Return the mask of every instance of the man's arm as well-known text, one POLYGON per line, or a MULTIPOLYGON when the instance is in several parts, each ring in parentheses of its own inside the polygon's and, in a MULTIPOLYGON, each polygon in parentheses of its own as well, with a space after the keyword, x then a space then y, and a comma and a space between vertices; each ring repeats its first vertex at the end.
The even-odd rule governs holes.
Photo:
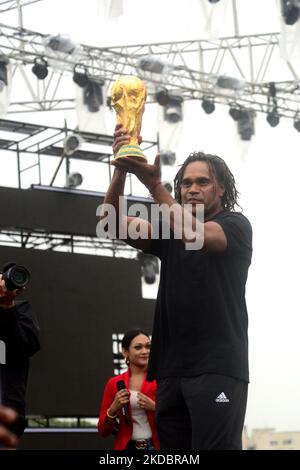
POLYGON ((155 202, 159 204, 165 204, 174 209, 171 213, 170 222, 171 229, 174 231, 178 229, 174 215, 177 211, 177 221, 189 220, 192 228, 192 232, 188 231, 183 233, 183 242, 191 242, 193 236, 193 232, 198 229, 203 230, 203 248, 210 251, 225 251, 227 247, 227 239, 222 227, 218 223, 211 221, 206 221, 201 228, 201 222, 184 209, 182 207, 171 195, 167 189, 162 184, 158 184, 153 187, 152 194, 155 202))
MULTIPOLYGON (((131 162, 129 158, 120 161, 118 160, 112 163, 121 171, 129 170, 134 173, 143 184, 148 188, 157 204, 166 206, 173 209, 168 212, 170 227, 174 233, 182 233, 182 241, 185 243, 194 243, 197 239, 201 241, 199 248, 204 248, 210 251, 224 251, 227 247, 227 241, 226 236, 221 226, 217 222, 209 221, 203 224, 184 208, 173 198, 169 192, 160 182, 157 177, 157 173, 160 165, 159 157, 158 155, 153 166, 134 160, 131 162), (190 229, 182 230, 183 224, 190 229)), ((150 242, 149 245, 140 246, 133 244, 131 245, 145 250, 144 246, 150 246, 150 242)), ((141 240, 141 242, 146 242, 149 240, 141 240)), ((128 238, 127 243, 131 244, 128 238)))
MULTIPOLYGON (((104 200, 104 204, 109 204, 114 207, 116 214, 116 234, 117 238, 120 238, 120 228, 125 235, 125 238, 121 237, 126 243, 138 249, 145 250, 150 247, 151 241, 152 228, 150 223, 143 219, 135 217, 128 217, 125 213, 120 219, 120 196, 124 196, 124 189, 126 178, 126 172, 116 167, 109 187, 104 200), (147 233, 148 235, 147 239, 140 238, 133 240, 128 235, 128 229, 132 221, 139 222, 135 229, 141 233, 147 233), (122 226, 119 228, 119 220, 122 226)), ((116 126, 115 136, 114 151, 115 154, 120 147, 120 146, 127 143, 128 141, 127 137, 124 138, 121 125, 116 126)), ((105 229, 105 219, 106 213, 104 212, 100 218, 100 225, 103 220, 103 224, 102 228, 105 229)))
MULTIPOLYGON (((212 251, 224 251, 227 247, 227 241, 226 236, 222 228, 218 223, 210 221, 203 224, 188 211, 181 206, 171 195, 167 189, 161 184, 160 177, 160 158, 158 154, 153 165, 134 159, 126 158, 116 160, 111 163, 124 174, 129 171, 135 174, 140 181, 145 185, 152 195, 155 202, 160 205, 163 205, 170 209, 167 214, 168 218, 167 222, 174 233, 179 233, 181 238, 184 243, 189 243, 197 249, 202 248, 212 251)), ((114 136, 114 143, 113 148, 115 153, 119 150, 120 146, 128 143, 130 136, 122 126, 118 125, 114 136)), ((144 249, 150 248, 152 228, 149 223, 140 219, 142 223, 147 223, 149 238, 148 240, 132 240, 127 237, 126 242, 137 248, 144 249)), ((127 228, 132 219, 127 217, 127 228)), ((122 191, 124 190, 125 176, 124 179, 122 191)))

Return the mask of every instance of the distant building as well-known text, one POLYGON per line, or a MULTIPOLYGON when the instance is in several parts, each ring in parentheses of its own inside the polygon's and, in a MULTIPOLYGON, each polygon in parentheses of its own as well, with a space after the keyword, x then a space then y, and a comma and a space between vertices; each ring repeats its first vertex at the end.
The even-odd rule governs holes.
POLYGON ((276 432, 274 428, 269 428, 253 429, 251 435, 249 435, 246 426, 243 432, 243 449, 246 450, 300 450, 300 431, 282 432, 276 432))

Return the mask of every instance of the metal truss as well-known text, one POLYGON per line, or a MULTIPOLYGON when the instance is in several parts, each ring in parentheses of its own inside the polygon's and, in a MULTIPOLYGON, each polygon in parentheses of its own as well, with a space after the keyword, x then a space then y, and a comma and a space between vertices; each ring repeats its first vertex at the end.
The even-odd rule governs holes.
MULTIPOLYGON (((59 429, 63 429, 65 431, 71 431, 75 429, 82 428, 91 428, 94 430, 98 420, 97 416, 93 417, 87 416, 88 417, 76 416, 71 417, 45 416, 38 416, 28 415, 28 428, 37 433, 46 428, 55 429, 59 432, 59 429)), ((126 370, 122 370, 123 373, 126 370)))
MULTIPOLYGON (((112 157, 113 157, 112 150, 113 137, 109 135, 89 133, 68 128, 65 120, 65 127, 61 128, 4 119, 0 119, 0 149, 3 151, 11 151, 15 153, 17 157, 18 179, 18 187, 22 189, 22 176, 26 173, 34 168, 37 170, 38 179, 35 183, 42 184, 41 176, 42 174, 44 157, 51 156, 60 158, 59 162, 51 179, 50 187, 54 184, 57 175, 63 163, 66 165, 66 177, 69 173, 71 160, 76 159, 101 163, 106 163, 109 181, 111 180, 111 168, 109 164, 112 157), (80 135, 83 140, 81 147, 74 152, 71 156, 67 156, 64 152, 64 140, 66 136, 72 134, 80 135), (35 163, 31 162, 28 166, 28 155, 35 156, 35 163), (1 138, 1 132, 5 132, 5 138, 1 138)), ((144 140, 141 144, 142 150, 146 152, 158 144, 154 141, 144 140)), ((128 175, 131 191, 132 194, 132 174, 128 175)))
POLYGON ((42 0, 1 0, 0 3, 0 13, 2 13, 15 9, 22 7, 41 1, 42 0))
POLYGON ((256 111, 265 112, 269 111, 270 81, 275 83, 278 114, 292 119, 298 110, 300 93, 299 88, 300 69, 291 62, 282 60, 279 53, 279 33, 275 33, 215 39, 196 40, 176 42, 100 48, 81 44, 79 53, 75 58, 67 54, 56 57, 54 53, 45 50, 45 40, 47 35, 20 28, 15 28, 0 24, 0 51, 9 58, 13 65, 13 73, 15 77, 20 76, 26 84, 27 96, 22 95, 22 99, 18 100, 12 99, 10 112, 41 111, 64 109, 74 109, 73 97, 66 97, 70 88, 71 77, 75 64, 79 63, 86 67, 90 75, 103 79, 108 83, 113 81, 121 74, 137 74, 147 82, 149 90, 149 102, 153 102, 156 88, 164 86, 181 95, 185 100, 200 99, 208 95, 218 103, 229 105, 233 103, 256 111), (54 68, 45 80, 37 80, 27 65, 32 64, 37 57, 44 57, 50 62, 59 59, 60 67, 54 68), (232 75, 244 83, 236 90, 227 90, 216 85, 217 79, 220 75, 225 75, 229 69, 232 75), (165 73, 157 73, 141 70, 139 60, 150 55, 164 64, 165 73))
POLYGON ((68 234, 62 234, 48 233, 40 231, 31 231, 15 229, 11 230, 0 230, 0 246, 9 246, 13 247, 37 249, 51 251, 58 251, 62 252, 87 254, 97 256, 104 256, 121 257, 133 259, 137 258, 137 250, 131 247, 120 240, 100 239, 96 237, 85 237, 68 234))

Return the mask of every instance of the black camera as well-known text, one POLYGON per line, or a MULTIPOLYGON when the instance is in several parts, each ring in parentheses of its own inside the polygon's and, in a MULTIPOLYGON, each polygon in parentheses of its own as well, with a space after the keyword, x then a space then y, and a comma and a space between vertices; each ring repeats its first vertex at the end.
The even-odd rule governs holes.
POLYGON ((30 279, 30 272, 26 268, 15 263, 8 263, 3 267, 2 272, 2 278, 4 279, 6 288, 9 290, 21 289, 26 286, 30 279))

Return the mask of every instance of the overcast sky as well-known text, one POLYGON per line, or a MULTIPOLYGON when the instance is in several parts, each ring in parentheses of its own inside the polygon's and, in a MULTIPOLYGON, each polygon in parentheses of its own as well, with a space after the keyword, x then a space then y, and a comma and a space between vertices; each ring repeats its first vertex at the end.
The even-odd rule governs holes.
MULTIPOLYGON (((251 377, 246 424, 250 427, 273 427, 279 430, 300 430, 300 402, 299 398, 300 382, 300 343, 299 339, 300 323, 299 278, 300 255, 299 244, 300 236, 298 211, 300 163, 300 134, 295 131, 291 120, 283 119, 278 127, 272 128, 265 122, 265 115, 258 115, 256 122, 256 133, 250 142, 241 142, 235 124, 228 115, 228 109, 220 104, 212 115, 205 115, 198 102, 185 102, 183 129, 177 152, 178 164, 193 150, 203 150, 209 153, 215 153, 224 158, 236 176, 244 213, 252 222, 254 234, 254 250, 247 288, 247 298, 249 317, 250 369, 251 377)), ((112 22, 97 15, 97 1, 45 0, 34 5, 24 8, 24 27, 44 33, 69 33, 74 39, 86 44, 105 45, 129 44, 205 37, 209 33, 202 28, 198 0, 154 0, 150 2, 138 0, 124 0, 126 16, 112 22)), ((280 30, 279 16, 275 0, 237 0, 240 34, 266 33, 280 30)), ((157 129, 156 106, 146 106, 142 132, 143 136, 155 140, 157 129)), ((1 168, 0 185, 16 182, 15 164, 11 158, 9 165, 2 155, 0 159, 1 168)), ((103 190, 103 179, 94 165, 86 179, 89 188, 103 190)), ((228 1, 227 14, 220 36, 230 36, 234 35, 231 6, 228 1)), ((108 118, 108 133, 113 132, 114 116, 108 118)), ((67 112, 70 123, 76 125, 76 114, 67 112)), ((16 24, 16 13, 9 13, 10 24, 16 24)), ((31 121, 38 122, 46 117, 34 117, 31 121)), ((19 115, 18 119, 29 119, 19 115)), ((85 170, 78 165, 80 172, 85 170)))

